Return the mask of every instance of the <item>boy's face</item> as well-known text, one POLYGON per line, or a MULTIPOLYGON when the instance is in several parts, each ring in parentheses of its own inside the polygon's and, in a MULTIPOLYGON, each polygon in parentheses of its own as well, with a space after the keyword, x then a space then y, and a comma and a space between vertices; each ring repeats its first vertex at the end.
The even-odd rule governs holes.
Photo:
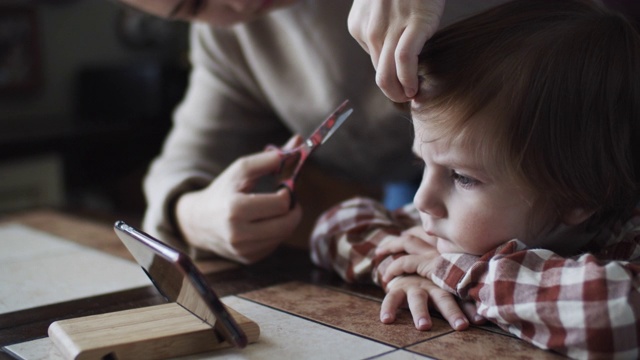
MULTIPOLYGON (((445 138, 437 139, 429 133, 429 125, 419 116, 414 115, 413 123, 415 134, 413 150, 424 166, 423 178, 414 199, 415 206, 419 210, 423 228, 429 236, 429 241, 440 253, 461 252, 477 255, 481 255, 501 244, 515 238, 526 242, 529 227, 534 194, 510 180, 490 173, 481 159, 473 150, 476 141, 491 141, 491 139, 470 139, 466 145, 445 138)), ((471 121, 482 121, 479 117, 491 115, 481 112, 471 121)))

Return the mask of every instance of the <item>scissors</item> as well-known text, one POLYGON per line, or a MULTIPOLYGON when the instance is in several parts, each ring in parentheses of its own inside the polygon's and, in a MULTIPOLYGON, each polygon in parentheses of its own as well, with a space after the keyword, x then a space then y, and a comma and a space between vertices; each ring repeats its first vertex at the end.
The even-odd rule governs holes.
POLYGON ((280 166, 277 173, 281 181, 280 186, 286 188, 291 196, 290 208, 293 208, 295 204, 295 194, 294 189, 296 180, 300 170, 309 156, 319 147, 326 142, 351 114, 353 110, 349 105, 349 100, 345 100, 340 106, 324 120, 300 146, 290 150, 283 150, 273 145, 267 146, 267 149, 274 149, 279 152, 280 160, 280 166))

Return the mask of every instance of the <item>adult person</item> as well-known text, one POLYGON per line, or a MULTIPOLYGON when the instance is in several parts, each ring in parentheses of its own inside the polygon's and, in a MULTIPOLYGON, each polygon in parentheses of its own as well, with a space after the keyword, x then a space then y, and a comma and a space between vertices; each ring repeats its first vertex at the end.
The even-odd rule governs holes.
MULTIPOLYGON (((174 124, 161 153, 151 166, 144 183, 148 204, 143 227, 148 232, 172 244, 190 250, 194 256, 214 254, 244 263, 251 263, 266 257, 287 237, 306 247, 310 227, 323 210, 353 195, 380 195, 380 190, 386 182, 413 179, 419 174, 411 164, 411 126, 406 117, 378 88, 370 58, 351 37, 347 28, 347 19, 352 3, 342 0, 255 0, 122 0, 129 4, 160 16, 191 21, 191 76, 185 97, 174 114, 174 124), (291 210, 289 194, 284 190, 257 194, 253 189, 257 179, 274 171, 280 166, 277 151, 262 151, 267 144, 283 144, 293 134, 308 135, 326 115, 345 99, 349 99, 355 111, 339 131, 313 155, 303 172, 299 186, 298 201, 291 210), (293 236, 296 226, 301 230, 293 236)), ((442 16, 443 24, 500 1, 479 2, 468 0, 452 8, 460 12, 455 14, 445 6, 442 16)))

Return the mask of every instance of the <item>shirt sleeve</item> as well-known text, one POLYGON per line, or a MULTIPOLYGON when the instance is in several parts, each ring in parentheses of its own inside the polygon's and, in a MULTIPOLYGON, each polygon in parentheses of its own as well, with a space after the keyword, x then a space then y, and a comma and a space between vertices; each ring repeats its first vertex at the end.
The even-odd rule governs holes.
MULTIPOLYGON (((479 314, 509 332, 543 349, 550 349, 574 358, 638 358, 640 337, 640 217, 636 216, 622 226, 615 229, 597 250, 572 257, 563 257, 545 249, 529 249, 520 241, 513 239, 481 257, 465 254, 441 254, 431 281, 460 298, 475 302, 479 314)), ((341 204, 327 212, 319 219, 312 237, 312 260, 316 265, 335 271, 348 282, 372 282, 384 287, 379 276, 394 257, 379 258, 375 256, 375 247, 389 237, 397 237, 405 229, 420 222, 414 208, 407 207, 394 213, 388 211, 378 203, 369 199, 357 198, 341 204)))
POLYGON ((380 276, 386 266, 392 261, 393 257, 381 257, 375 255, 375 249, 383 240, 399 236, 402 231, 417 224, 419 220, 417 213, 412 205, 408 205, 393 212, 386 210, 383 205, 373 199, 365 198, 355 198, 344 202, 324 213, 317 222, 311 237, 311 258, 315 265, 335 271, 347 282, 372 282, 385 288, 386 284, 381 283, 380 276))
POLYGON ((188 90, 173 115, 173 126, 164 143, 162 151, 153 161, 144 179, 144 188, 147 204, 143 227, 149 233, 170 244, 190 250, 190 255, 200 257, 195 249, 186 247, 173 218, 174 202, 184 193, 206 187, 230 164, 240 156, 262 150, 268 141, 283 141, 289 134, 273 113, 265 107, 258 92, 259 88, 248 75, 241 48, 236 35, 231 31, 215 31, 206 24, 192 24, 190 34, 190 57, 192 65, 188 90))
POLYGON ((611 244, 596 253, 587 253, 571 258, 562 257, 550 251, 541 249, 528 249, 519 241, 513 240, 480 257, 463 254, 442 254, 432 278, 433 282, 463 299, 475 301, 478 313, 511 333, 544 349, 551 349, 574 358, 638 358, 640 339, 640 267, 637 262, 639 249, 640 231, 636 224, 630 223, 622 233, 612 236, 611 244))

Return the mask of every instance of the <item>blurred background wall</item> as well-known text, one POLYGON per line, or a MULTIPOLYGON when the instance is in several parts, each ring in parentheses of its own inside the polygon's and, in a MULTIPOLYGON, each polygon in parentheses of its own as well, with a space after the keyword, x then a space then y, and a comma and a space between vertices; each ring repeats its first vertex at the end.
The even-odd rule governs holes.
POLYGON ((161 20, 135 11, 110 0, 0 0, 0 213, 43 205, 141 213, 144 207, 140 181, 151 159, 159 152, 162 141, 170 125, 171 112, 183 93, 186 84, 187 60, 187 24, 161 20))
MULTIPOLYGON (((94 209, 141 215, 145 206, 141 190, 141 180, 151 160, 159 151, 170 124, 172 111, 184 92, 188 68, 187 55, 187 25, 158 19, 122 6, 115 0, 0 0, 0 213, 46 205, 84 210, 94 209)), ((629 15, 634 20, 640 19, 640 0, 602 0, 607 4, 629 15)))

